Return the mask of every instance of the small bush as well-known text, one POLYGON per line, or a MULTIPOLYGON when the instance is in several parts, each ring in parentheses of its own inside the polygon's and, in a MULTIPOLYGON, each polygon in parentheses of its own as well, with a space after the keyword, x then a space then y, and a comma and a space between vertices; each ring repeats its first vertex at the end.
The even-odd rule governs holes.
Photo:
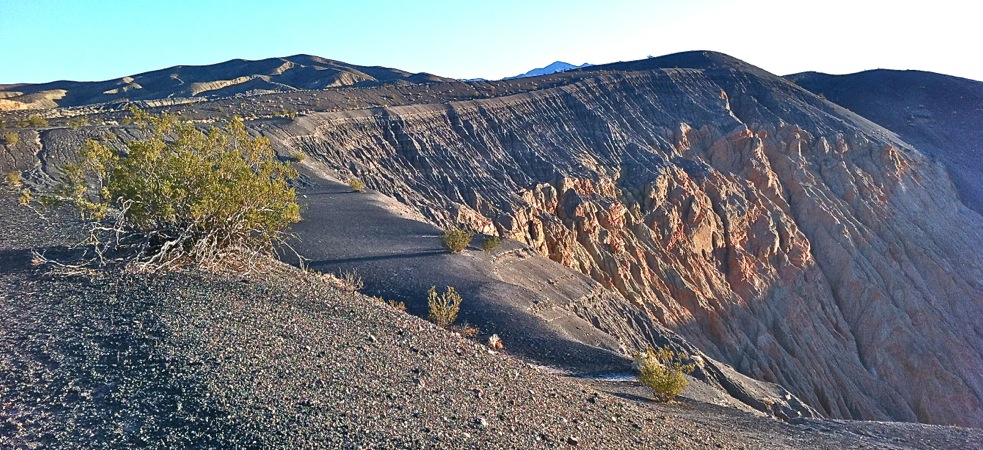
POLYGON ((652 389, 655 400, 661 402, 667 402, 672 400, 681 393, 688 383, 684 375, 692 372, 696 367, 692 364, 683 364, 681 361, 685 355, 671 350, 667 345, 656 350, 650 348, 644 353, 639 353, 635 359, 640 372, 639 379, 644 385, 652 389))
POLYGON ((271 252, 284 240, 283 228, 301 220, 295 192, 289 183, 298 174, 286 164, 277 161, 271 143, 263 137, 250 137, 241 118, 234 118, 221 128, 212 127, 207 133, 189 123, 181 123, 173 115, 156 116, 132 107, 132 122, 150 136, 144 140, 127 142, 125 149, 111 148, 102 142, 91 140, 79 151, 78 163, 63 166, 58 188, 44 197, 73 204, 90 224, 90 240, 101 261, 112 250, 114 261, 136 264, 138 270, 156 270, 180 260, 203 262, 218 259, 225 250, 236 247, 271 252))
POLYGON ((18 200, 18 203, 23 206, 29 206, 33 202, 32 191, 29 189, 24 189, 21 191, 21 195, 18 200))
POLYGON ((463 337, 470 338, 478 335, 480 331, 477 327, 468 323, 464 323, 459 325, 451 325, 448 329, 459 334, 463 337))
POLYGON ((442 241, 445 247, 452 253, 458 253, 468 247, 474 234, 473 232, 467 231, 459 227, 450 227, 444 229, 444 234, 442 241))
POLYGON ((362 192, 366 189, 366 184, 358 178, 354 178, 348 179, 348 185, 353 192, 362 192))
POLYGON ((336 275, 335 276, 344 287, 344 289, 354 292, 361 291, 364 287, 364 280, 354 271, 347 271, 345 272, 341 272, 336 275))
POLYGON ((495 350, 502 350, 504 347, 500 337, 496 334, 492 334, 489 338, 487 344, 490 349, 495 350))
POLYGON ((297 117, 297 112, 295 111, 284 108, 274 114, 275 116, 289 119, 293 119, 297 117))
POLYGON ((398 302, 395 300, 387 300, 377 296, 373 296, 373 298, 399 311, 406 312, 407 308, 404 302, 398 302))
POLYGON ((91 122, 87 116, 78 116, 68 120, 67 124, 72 128, 76 130, 84 126, 88 126, 91 122))
POLYGON ((7 145, 11 146, 16 145, 19 141, 19 133, 12 131, 4 134, 4 140, 7 145))
POLYGON ((48 126, 48 122, 46 118, 40 115, 32 115, 27 119, 20 121, 19 124, 22 127, 44 127, 48 126))
POLYGON ((5 179, 5 184, 12 187, 21 187, 23 184, 23 180, 21 172, 13 171, 6 174, 5 179))
POLYGON ((490 251, 495 249, 500 246, 501 242, 500 238, 496 236, 490 236, 483 239, 482 244, 482 249, 485 251, 490 251))
POLYGON ((287 160, 291 162, 298 163, 304 161, 306 158, 306 154, 305 154, 301 152, 293 152, 285 158, 287 160))
POLYGON ((429 320, 441 327, 446 328, 452 324, 456 319, 459 312, 462 299, 453 287, 448 286, 446 292, 438 296, 435 285, 428 290, 429 320))
POLYGON ((394 300, 386 300, 386 304, 395 309, 403 312, 407 311, 407 308, 404 302, 398 302, 394 300))

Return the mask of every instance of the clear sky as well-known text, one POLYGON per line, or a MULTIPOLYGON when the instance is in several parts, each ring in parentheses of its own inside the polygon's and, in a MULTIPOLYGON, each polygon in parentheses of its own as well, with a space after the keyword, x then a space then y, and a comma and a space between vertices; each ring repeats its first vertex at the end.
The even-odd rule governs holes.
POLYGON ((629 60, 689 50, 714 50, 724 52, 777 74, 814 70, 830 73, 848 73, 877 68, 925 70, 983 80, 983 24, 973 1, 765 0, 728 1, 716 0, 492 0, 470 1, 428 0, 308 0, 304 1, 252 0, 0 0, 0 83, 109 79, 181 64, 190 65, 211 64, 235 58, 256 59, 305 53, 361 65, 377 65, 460 78, 501 78, 560 60, 575 64, 629 60))

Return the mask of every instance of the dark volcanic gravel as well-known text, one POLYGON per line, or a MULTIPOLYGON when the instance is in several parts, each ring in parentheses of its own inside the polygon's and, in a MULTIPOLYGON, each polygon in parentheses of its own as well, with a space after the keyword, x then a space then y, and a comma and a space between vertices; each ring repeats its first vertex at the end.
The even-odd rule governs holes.
MULTIPOLYGON (((152 277, 111 273, 98 279, 49 279, 28 281, 3 297, 3 355, 0 359, 4 421, 1 430, 4 446, 159 447, 194 446, 450 448, 481 447, 528 448, 566 446, 568 441, 595 448, 668 444, 674 441, 667 421, 657 421, 629 403, 606 396, 595 400, 593 390, 543 373, 503 354, 490 354, 486 348, 359 295, 347 293, 294 269, 259 260, 264 272, 246 276, 191 271, 152 277)), ((716 441, 708 429, 701 440, 716 441)))
MULTIPOLYGON (((329 279, 259 257, 240 257, 223 271, 188 270, 153 276, 111 272, 95 277, 51 277, 29 264, 29 247, 63 243, 65 230, 57 225, 48 227, 16 212, 0 219, 7 231, 0 244, 0 448, 671 448, 747 448, 980 447, 980 431, 913 425, 871 425, 836 422, 811 422, 795 425, 702 404, 653 405, 640 394, 577 380, 560 378, 365 297, 335 288, 329 279)), ((13 208, 7 198, 0 207, 13 208)))

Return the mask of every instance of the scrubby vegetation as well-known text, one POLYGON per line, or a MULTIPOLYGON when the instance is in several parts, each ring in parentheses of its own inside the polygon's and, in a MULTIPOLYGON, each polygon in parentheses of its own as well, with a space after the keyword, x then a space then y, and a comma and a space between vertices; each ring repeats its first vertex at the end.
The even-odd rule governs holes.
POLYGON ((4 133, 4 140, 5 144, 11 146, 16 145, 19 141, 19 133, 12 131, 4 133))
POLYGON ((458 227, 449 227, 444 229, 444 236, 442 237, 442 241, 445 247, 452 253, 458 253, 468 247, 474 235, 474 233, 458 227))
POLYGON ((447 328, 456 321, 462 300, 461 296, 457 293, 453 287, 448 286, 443 294, 438 294, 435 286, 432 286, 428 292, 429 320, 441 327, 447 328))
POLYGON ((362 277, 357 274, 354 270, 339 272, 335 277, 344 287, 344 289, 354 292, 360 292, 364 287, 364 281, 362 277))
POLYGON ((6 185, 13 187, 21 187, 23 184, 23 180, 21 172, 17 171, 11 171, 6 174, 4 181, 6 185))
POLYGON ((305 160, 307 155, 303 153, 298 151, 299 152, 293 152, 284 158, 288 161, 298 163, 296 162, 301 162, 305 160))
POLYGON ((496 236, 488 236, 483 239, 482 244, 482 249, 485 251, 490 251, 495 249, 500 246, 501 242, 500 238, 496 236))
POLYGON ((117 149, 97 140, 89 140, 79 152, 78 162, 64 166, 57 189, 38 197, 45 201, 66 202, 76 207, 90 226, 90 244, 96 253, 98 262, 116 261, 135 265, 142 269, 156 270, 181 260, 202 262, 217 259, 229 248, 242 248, 271 252, 283 239, 283 229, 300 220, 295 191, 288 183, 298 175, 288 164, 277 161, 271 143, 263 137, 252 138, 240 118, 234 118, 223 127, 202 131, 167 114, 158 116, 133 108, 130 122, 150 137, 127 143, 125 148, 117 149))
POLYGON ((284 108, 274 114, 274 116, 279 117, 290 119, 293 119, 297 117, 297 112, 295 111, 284 108))
POLYGON ((72 118, 67 121, 68 126, 76 130, 84 126, 88 126, 91 122, 87 116, 78 116, 73 118, 72 118))
POLYGON ((383 299, 382 297, 374 296, 371 297, 397 310, 405 312, 407 309, 405 303, 400 301, 383 299))
POLYGON ((490 349, 495 350, 503 350, 504 346, 498 334, 492 334, 489 338, 487 344, 490 349))
POLYGON ((48 126, 48 122, 46 118, 40 115, 33 115, 28 118, 18 122, 18 125, 22 127, 44 127, 48 126))
POLYGON ((673 351, 667 346, 656 349, 649 348, 645 353, 639 353, 635 359, 640 372, 639 379, 643 384, 653 390, 654 400, 662 402, 669 402, 679 395, 688 384, 687 380, 684 375, 692 372, 696 367, 692 364, 686 364, 682 362, 684 355, 673 351))
POLYGON ((357 178, 353 177, 348 180, 348 185, 350 189, 354 192, 362 192, 366 189, 366 184, 361 180, 357 178))
POLYGON ((479 334, 480 330, 475 326, 465 322, 459 325, 452 325, 448 327, 448 329, 459 334, 463 337, 467 338, 471 338, 476 336, 479 334))

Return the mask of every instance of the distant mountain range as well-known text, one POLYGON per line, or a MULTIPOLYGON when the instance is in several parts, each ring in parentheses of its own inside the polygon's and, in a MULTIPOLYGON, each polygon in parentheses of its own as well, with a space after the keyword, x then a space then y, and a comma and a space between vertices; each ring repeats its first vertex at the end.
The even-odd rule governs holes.
POLYGON ((16 84, 0 85, 0 110, 41 109, 119 102, 176 98, 204 98, 230 97, 234 95, 321 89, 346 86, 365 86, 399 81, 413 83, 451 80, 424 73, 416 74, 386 67, 354 65, 310 55, 295 55, 254 61, 235 59, 214 65, 196 66, 182 65, 110 80, 91 82, 61 81, 39 84, 16 84))
MULTIPOLYGON (((592 66, 592 64, 586 63, 578 66, 568 63, 560 61, 556 61, 544 67, 533 69, 522 74, 503 78, 503 80, 508 80, 531 77, 542 76, 566 71, 576 69, 584 68, 592 66)), ((484 82, 491 81, 485 78, 471 78, 469 79, 464 79, 461 81, 472 82, 484 82)))
MULTIPOLYGON (((163 99, 185 99, 230 97, 236 95, 322 89, 347 86, 366 86, 397 82, 421 83, 452 80, 426 73, 412 73, 380 66, 360 66, 309 55, 296 55, 254 61, 236 59, 213 65, 199 66, 177 66, 110 80, 89 82, 60 81, 38 84, 23 83, 0 85, 0 111, 53 108, 136 101, 159 101, 163 99)), ((544 67, 531 70, 523 74, 504 79, 513 79, 546 75, 591 66, 586 63, 578 66, 558 61, 544 67)), ((479 78, 464 81, 488 81, 479 78)))
POLYGON ((589 67, 592 64, 585 63, 578 66, 568 63, 560 61, 556 61, 544 67, 533 69, 525 73, 510 77, 506 77, 505 79, 513 79, 531 77, 547 75, 570 70, 589 67))

